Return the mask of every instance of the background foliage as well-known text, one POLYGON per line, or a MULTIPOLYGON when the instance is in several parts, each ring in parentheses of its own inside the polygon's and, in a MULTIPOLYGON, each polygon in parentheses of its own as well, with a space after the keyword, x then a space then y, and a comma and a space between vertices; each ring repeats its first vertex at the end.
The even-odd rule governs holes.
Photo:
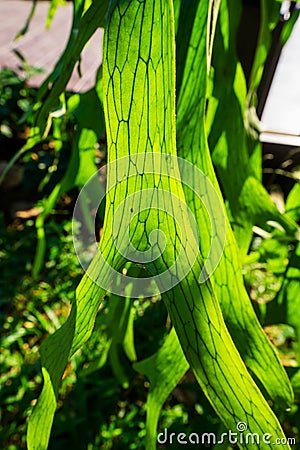
MULTIPOLYGON (((65 93, 66 82, 83 46, 97 27, 103 25, 99 19, 107 7, 106 2, 75 2, 73 29, 81 23, 76 42, 71 32, 68 47, 50 77, 54 85, 51 97, 46 90, 49 80, 36 92, 28 87, 26 80, 7 70, 1 73, 1 141, 6 159, 16 155, 20 157, 6 178, 14 179, 16 184, 12 186, 2 184, 1 264, 2 268, 1 291, 2 358, 1 389, 2 419, 1 440, 4 448, 12 450, 26 447, 25 429, 29 414, 37 396, 41 379, 38 351, 41 342, 64 323, 73 300, 73 293, 83 273, 73 251, 71 235, 71 213, 78 190, 95 170, 106 162, 106 153, 100 70, 94 89, 84 94, 65 93), (16 203, 21 200, 31 202, 31 208, 24 211, 16 203), (34 105, 40 105, 37 116, 33 115, 34 105)), ((295 183, 281 198, 287 216, 280 215, 258 181, 262 180, 262 163, 252 115, 245 129, 243 122, 243 110, 252 111, 256 103, 256 90, 269 47, 268 40, 278 18, 279 2, 262 1, 263 18, 259 44, 250 79, 246 85, 235 47, 238 18, 237 13, 217 24, 215 50, 212 59, 211 84, 214 88, 207 108, 207 124, 213 160, 227 204, 229 214, 243 255, 243 273, 247 290, 266 333, 276 347, 294 388, 295 401, 291 411, 277 412, 287 436, 299 438, 300 377, 298 372, 299 358, 299 267, 300 247, 294 237, 291 219, 299 222, 300 208, 299 184, 295 183), (234 135, 232 117, 241 122, 238 132, 243 145, 237 154, 230 142, 222 146, 216 137, 226 126, 229 137, 234 135), (239 198, 240 206, 236 204, 237 185, 245 183, 245 174, 249 181, 239 198), (224 72, 232 89, 224 90, 224 78, 218 83, 217 74, 224 72), (256 188, 261 190, 264 201, 256 204, 252 194, 256 188), (226 42, 225 22, 233 30, 230 41, 226 42), (224 115, 218 116, 218 111, 228 110, 228 123, 224 125, 224 115), (230 59, 231 67, 225 66, 230 59)), ((134 327, 135 350, 138 362, 151 356, 159 349, 169 328, 165 306, 158 298, 135 300, 120 308, 114 298, 105 299, 97 318, 94 332, 89 342, 73 356, 65 371, 49 449, 72 447, 80 449, 142 448, 145 437, 145 405, 149 379, 131 367, 130 355, 122 343, 126 332, 122 327, 116 332, 115 324, 130 316, 134 327)), ((223 427, 189 370, 164 404, 158 428, 168 427, 170 431, 223 432, 223 427)), ((102 228, 103 210, 99 218, 98 228, 102 228)))

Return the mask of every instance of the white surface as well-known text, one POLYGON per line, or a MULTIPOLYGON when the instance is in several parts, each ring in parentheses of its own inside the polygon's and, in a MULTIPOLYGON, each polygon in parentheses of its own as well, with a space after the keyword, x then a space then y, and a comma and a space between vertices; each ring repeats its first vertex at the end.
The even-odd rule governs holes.
POLYGON ((262 125, 262 131, 300 136, 300 20, 298 19, 295 25, 292 33, 281 54, 275 73, 266 103, 261 119, 262 125))
POLYGON ((300 136, 299 136, 288 134, 270 133, 266 133, 264 132, 260 134, 260 141, 264 143, 269 143, 283 145, 296 147, 300 147, 300 136))

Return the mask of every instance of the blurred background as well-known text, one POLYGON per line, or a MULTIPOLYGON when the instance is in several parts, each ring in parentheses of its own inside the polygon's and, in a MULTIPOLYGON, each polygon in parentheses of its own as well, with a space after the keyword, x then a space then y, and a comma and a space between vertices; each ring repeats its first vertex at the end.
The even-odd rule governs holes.
MULTIPOLYGON (((94 96, 94 88, 102 58, 103 29, 98 29, 83 51, 80 61, 76 65, 56 113, 57 125, 46 140, 27 151, 22 151, 32 133, 34 106, 38 100, 38 89, 53 70, 66 46, 72 25, 73 2, 58 1, 35 1, 34 6, 30 0, 0 0, 0 176, 5 174, 0 187, 0 266, 1 388, 1 412, 0 447, 9 450, 26 449, 26 428, 29 412, 39 393, 41 378, 38 349, 44 338, 61 326, 68 314, 74 291, 83 273, 73 249, 72 234, 72 213, 80 182, 74 183, 71 189, 54 192, 67 170, 76 136, 77 119, 86 116, 85 104, 94 102, 96 115, 99 107, 94 96), (65 104, 72 113, 66 115, 65 104)), ((135 373, 122 354, 120 359, 131 382, 121 385, 110 365, 105 363, 101 355, 107 355, 110 343, 109 331, 114 322, 104 301, 102 316, 97 318, 94 334, 85 347, 73 357, 64 375, 59 406, 60 413, 56 416, 49 449, 58 450, 71 448, 75 450, 118 449, 140 449, 145 435, 145 402, 149 384, 145 376, 135 373)), ((300 180, 300 30, 298 3, 283 1, 274 29, 258 93, 258 101, 253 120, 260 119, 259 132, 263 156, 263 182, 280 210, 285 210, 287 196, 300 180), (293 30, 285 43, 285 26, 291 22, 293 30)), ((290 249, 279 244, 261 247, 260 261, 244 264, 245 282, 254 305, 270 339, 276 347, 291 378, 297 373, 299 358, 297 334, 294 327, 287 324, 273 326, 263 323, 267 306, 277 295, 282 285, 290 249)), ((160 428, 167 427, 170 432, 191 431, 221 433, 224 429, 189 371, 167 401, 162 412, 160 428)), ((146 300, 134 302, 135 340, 138 353, 146 357, 154 353, 163 337, 167 315, 163 302, 146 300)), ((260 1, 243 0, 243 10, 237 40, 237 52, 249 84, 261 18, 260 1)), ((85 155, 82 168, 105 165, 106 157, 105 128, 93 137, 94 143, 85 155)), ((287 435, 299 437, 299 419, 300 376, 293 382, 297 401, 292 410, 281 417, 287 435)), ((299 272, 294 292, 299 297, 299 272)), ((259 237, 253 240, 253 249, 257 251, 259 237)), ((102 223, 100 217, 97 230, 100 234, 102 223)))

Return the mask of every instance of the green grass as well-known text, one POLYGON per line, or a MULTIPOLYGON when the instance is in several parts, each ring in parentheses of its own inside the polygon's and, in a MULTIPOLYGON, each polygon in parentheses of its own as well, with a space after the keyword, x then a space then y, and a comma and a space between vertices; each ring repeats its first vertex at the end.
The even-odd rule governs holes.
POLYGON ((47 226, 48 238, 48 259, 43 279, 37 282, 32 279, 30 270, 35 248, 35 229, 33 221, 28 221, 23 224, 19 223, 17 228, 6 229, 1 216, 1 232, 0 236, 1 258, 1 271, 2 275, 0 283, 1 313, 0 317, 2 333, 1 403, 3 407, 1 439, 5 444, 5 448, 25 448, 23 444, 24 440, 26 421, 31 404, 37 394, 37 387, 41 379, 39 361, 38 348, 43 339, 61 325, 68 312, 73 290, 82 274, 75 256, 66 250, 70 250, 71 242, 70 223, 63 223, 61 233, 57 233, 57 225, 54 221, 50 221, 47 226), (61 271, 56 272, 59 266, 61 271))

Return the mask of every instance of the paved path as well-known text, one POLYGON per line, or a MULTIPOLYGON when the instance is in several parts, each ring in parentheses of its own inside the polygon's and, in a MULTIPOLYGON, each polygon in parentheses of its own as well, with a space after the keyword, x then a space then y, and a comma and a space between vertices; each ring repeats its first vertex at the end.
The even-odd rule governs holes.
MULTIPOLYGON (((33 86, 38 86, 41 82, 52 69, 63 50, 67 41, 72 21, 72 5, 70 2, 65 6, 60 6, 57 11, 49 30, 45 29, 46 18, 49 5, 48 1, 38 2, 36 12, 31 24, 28 32, 22 37, 16 41, 15 37, 20 30, 24 27, 31 8, 32 2, 29 0, 0 0, 0 18, 1 22, 0 31, 0 70, 6 67, 17 69, 20 64, 20 60, 15 54, 13 50, 16 49, 23 55, 31 66, 42 68, 45 70, 45 74, 32 77, 29 83, 33 86)), ((101 62, 102 56, 102 43, 103 31, 99 29, 83 52, 81 66, 82 77, 81 79, 75 69, 67 88, 75 92, 86 91, 94 85, 96 71, 101 62)))
POLYGON ((300 146, 300 20, 298 19, 294 27, 292 34, 283 49, 277 66, 264 109, 261 120, 262 120, 263 127, 266 132, 261 134, 261 140, 265 142, 271 142, 281 144, 300 146))

